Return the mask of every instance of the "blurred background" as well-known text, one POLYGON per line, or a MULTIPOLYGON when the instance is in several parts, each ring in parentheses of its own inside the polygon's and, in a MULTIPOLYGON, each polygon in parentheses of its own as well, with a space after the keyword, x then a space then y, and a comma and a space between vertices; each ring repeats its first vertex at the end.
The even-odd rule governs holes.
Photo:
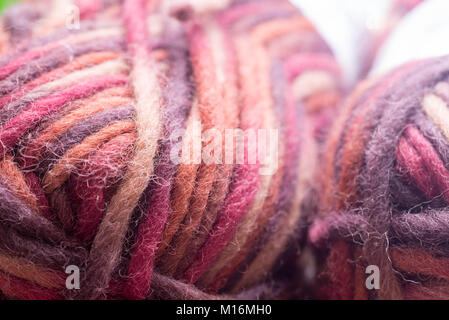
POLYGON ((290 0, 295 4, 309 17, 332 48, 344 71, 348 88, 352 87, 357 81, 369 75, 378 75, 413 60, 429 58, 449 54, 449 43, 446 39, 449 31, 449 20, 447 16, 449 9, 449 0, 443 0, 312 0, 290 0))
MULTIPOLYGON (((352 88, 359 80, 369 75, 380 74, 408 61, 442 55, 449 54, 449 42, 445 40, 449 29, 449 20, 446 15, 449 10, 449 0, 301 0, 289 0, 298 7, 315 25, 332 49, 342 67, 348 89, 352 88)), ((21 0, 0 0, 0 12, 4 11, 10 5, 21 0)), ((200 0, 181 0, 193 3, 200 0)), ((180 0, 162 0, 167 2, 180 0)), ((219 0, 207 0, 211 2, 219 0)))
POLYGON ((4 10, 7 6, 12 4, 18 0, 0 0, 0 12, 4 10))

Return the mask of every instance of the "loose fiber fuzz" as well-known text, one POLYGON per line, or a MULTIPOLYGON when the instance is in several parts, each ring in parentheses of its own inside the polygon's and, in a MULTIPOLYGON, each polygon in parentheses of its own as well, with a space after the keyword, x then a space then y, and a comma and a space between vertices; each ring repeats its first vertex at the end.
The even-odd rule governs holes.
MULTIPOLYGON (((269 298, 284 297, 296 291, 276 273, 290 244, 296 243, 304 213, 301 209, 308 194, 320 146, 341 94, 339 67, 330 50, 309 21, 288 2, 281 0, 245 1, 217 1, 217 7, 201 1, 190 7, 188 1, 177 1, 169 6, 164 0, 75 1, 81 17, 79 29, 69 30, 59 13, 61 2, 48 0, 36 5, 31 1, 25 1, 7 12, 0 22, 0 141, 0 292, 7 298, 34 299, 170 299, 269 298), (204 162, 176 163, 170 158, 179 143, 187 149, 199 141, 194 127, 199 121, 203 131, 215 130, 224 136, 227 129, 256 130, 278 130, 277 170, 267 175, 260 174, 262 163, 250 163, 251 149, 245 144, 243 163, 204 162), (80 290, 67 290, 65 268, 70 265, 79 266, 81 273, 80 290), (182 142, 171 139, 174 132, 182 132, 182 142), (13 16, 20 14, 26 20, 16 21, 13 16)), ((209 141, 200 141, 201 148, 207 148, 209 141)))
POLYGON ((349 98, 327 141, 322 182, 323 189, 319 213, 309 231, 309 240, 317 247, 327 253, 326 263, 319 278, 321 283, 317 295, 323 298, 348 299, 447 299, 447 236, 448 170, 448 111, 447 106, 449 95, 448 74, 449 58, 445 57, 412 62, 382 76, 364 81, 349 98), (365 270, 369 266, 377 266, 381 274, 378 290, 367 290, 365 270))

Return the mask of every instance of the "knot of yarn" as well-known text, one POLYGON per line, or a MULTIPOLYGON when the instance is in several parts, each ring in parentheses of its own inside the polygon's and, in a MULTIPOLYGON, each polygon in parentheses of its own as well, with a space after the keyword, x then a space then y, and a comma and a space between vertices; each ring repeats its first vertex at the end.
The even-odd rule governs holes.
POLYGON ((329 137, 326 148, 322 181, 323 189, 320 212, 309 232, 309 240, 318 246, 330 248, 327 265, 322 278, 330 279, 335 292, 325 288, 322 294, 347 299, 372 297, 398 299, 405 298, 446 296, 446 272, 441 272, 442 266, 448 263, 447 237, 449 229, 447 210, 449 196, 448 145, 449 95, 448 73, 449 59, 445 57, 407 64, 381 77, 364 81, 347 100, 346 104, 329 137), (372 265, 379 267, 381 274, 379 290, 367 291, 363 276, 366 267, 372 265), (337 284, 346 281, 349 285, 338 288, 337 284))

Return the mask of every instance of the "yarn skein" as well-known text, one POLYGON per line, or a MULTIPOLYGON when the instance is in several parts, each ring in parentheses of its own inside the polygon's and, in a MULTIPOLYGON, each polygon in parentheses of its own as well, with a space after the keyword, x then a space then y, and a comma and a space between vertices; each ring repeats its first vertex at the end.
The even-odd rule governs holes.
MULTIPOLYGON (((222 5, 211 9, 209 4, 189 6, 189 1, 181 1, 171 8, 162 1, 127 0, 123 1, 75 1, 80 13, 80 28, 68 29, 57 15, 58 1, 42 1, 42 8, 17 35, 9 17, 0 21, 3 56, 0 61, 0 293, 8 298, 31 299, 173 299, 270 298, 291 296, 294 291, 276 272, 301 230, 302 206, 307 197, 318 150, 341 95, 340 69, 329 48, 306 18, 287 1, 219 1, 222 5), (276 155, 266 162, 249 160, 261 150, 252 149, 249 136, 244 138, 243 159, 237 159, 237 146, 220 140, 221 158, 213 151, 207 160, 173 161, 172 155, 193 156, 198 145, 203 152, 211 150, 211 137, 201 137, 207 131, 225 137, 228 130, 276 132, 276 155), (67 290, 65 269, 69 266, 80 267, 80 290, 67 290), (275 170, 261 175, 267 166, 275 170)), ((5 14, 30 8, 26 1, 5 14)))
POLYGON ((361 84, 347 100, 345 106, 328 139, 322 179, 323 188, 320 211, 309 231, 309 240, 316 246, 328 252, 325 265, 320 276, 321 285, 317 294, 322 298, 345 299, 447 299, 447 237, 448 171, 447 167, 448 129, 447 125, 449 92, 448 77, 449 57, 443 57, 409 63, 383 76, 367 80, 361 84), (379 290, 370 290, 366 286, 366 269, 369 265, 379 268, 379 290))

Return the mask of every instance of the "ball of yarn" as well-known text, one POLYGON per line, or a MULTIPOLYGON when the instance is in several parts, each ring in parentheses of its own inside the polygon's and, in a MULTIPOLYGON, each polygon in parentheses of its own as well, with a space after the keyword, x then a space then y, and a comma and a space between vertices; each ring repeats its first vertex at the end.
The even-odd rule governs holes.
MULTIPOLYGON (((330 50, 309 21, 287 1, 216 1, 226 6, 201 9, 201 1, 190 7, 189 1, 177 1, 174 7, 166 6, 164 1, 127 0, 123 1, 79 1, 80 28, 67 28, 63 19, 52 11, 60 0, 43 2, 45 9, 28 21, 34 27, 19 35, 5 25, 16 22, 7 15, 1 22, 0 37, 8 47, 0 63, 0 292, 7 298, 36 299, 109 299, 114 298, 137 299, 153 298, 172 299, 252 298, 286 296, 297 289, 275 271, 286 267, 285 252, 291 243, 295 248, 303 214, 301 207, 307 194, 318 151, 340 95, 340 70, 330 50), (225 137, 228 132, 275 132, 275 156, 252 162, 251 157, 269 146, 252 150, 248 138, 244 136, 243 159, 237 159, 237 142, 227 145, 221 140, 211 148, 211 137, 225 137), (80 288, 71 291, 66 285, 68 267, 80 268, 80 288), (195 158, 198 145, 202 152, 211 152, 206 160, 195 158)), ((30 10, 25 1, 17 10, 30 10)))
POLYGON ((447 212, 449 197, 448 151, 449 147, 448 115, 449 89, 448 77, 449 57, 411 62, 383 76, 367 80, 360 85, 349 98, 328 139, 322 170, 322 194, 319 213, 309 231, 310 242, 328 252, 325 265, 320 277, 321 285, 317 293, 322 297, 340 299, 364 299, 369 298, 388 299, 449 298, 447 270, 448 258, 448 223, 447 212), (374 268, 378 268, 379 287, 374 289, 366 285, 367 278, 374 268))

